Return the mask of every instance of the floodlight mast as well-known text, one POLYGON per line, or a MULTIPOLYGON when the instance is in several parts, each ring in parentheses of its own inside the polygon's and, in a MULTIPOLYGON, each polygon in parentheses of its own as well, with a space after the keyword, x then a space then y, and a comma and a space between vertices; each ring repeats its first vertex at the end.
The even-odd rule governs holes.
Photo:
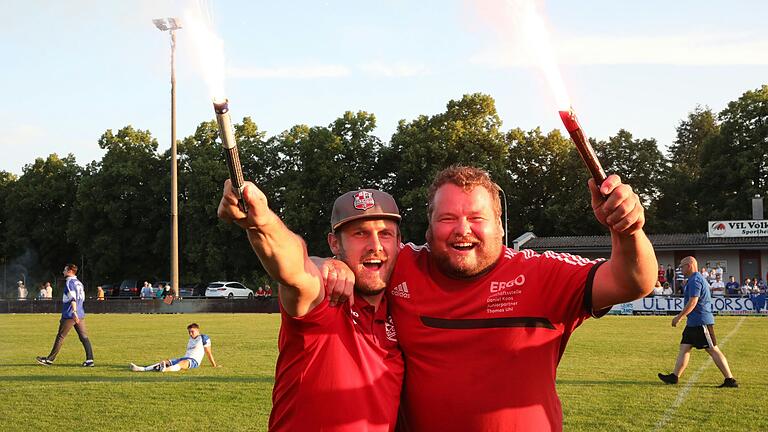
POLYGON ((162 31, 169 31, 171 38, 171 191, 170 195, 171 205, 171 270, 170 268, 171 285, 174 297, 179 297, 178 242, 178 193, 177 186, 178 182, 177 161, 176 124, 176 99, 175 86, 176 82, 175 71, 175 58, 176 36, 175 31, 182 28, 179 18, 169 17, 167 18, 152 19, 155 26, 162 31))

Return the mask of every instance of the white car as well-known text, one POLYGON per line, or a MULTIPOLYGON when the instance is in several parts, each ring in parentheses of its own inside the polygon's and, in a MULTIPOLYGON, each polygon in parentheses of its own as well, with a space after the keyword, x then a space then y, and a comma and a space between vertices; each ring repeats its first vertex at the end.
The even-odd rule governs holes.
POLYGON ((218 281, 209 283, 206 289, 205 294, 206 297, 218 297, 235 298, 235 297, 252 299, 254 296, 254 292, 239 282, 234 282, 218 281))

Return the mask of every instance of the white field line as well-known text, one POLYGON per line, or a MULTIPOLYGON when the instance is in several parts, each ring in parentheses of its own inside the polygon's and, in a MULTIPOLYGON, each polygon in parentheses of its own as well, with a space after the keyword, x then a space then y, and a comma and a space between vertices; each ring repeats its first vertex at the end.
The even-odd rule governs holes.
MULTIPOLYGON (((713 359, 710 356, 691 377, 683 388, 680 390, 676 399, 663 415, 655 427, 653 431, 660 431, 669 421, 683 402, 692 387, 698 380, 701 375, 709 366, 714 364, 713 359)), ((718 343, 718 347, 724 346, 728 341, 739 329, 746 318, 747 317, 742 317, 737 323, 735 327, 727 334, 723 341, 718 343)))

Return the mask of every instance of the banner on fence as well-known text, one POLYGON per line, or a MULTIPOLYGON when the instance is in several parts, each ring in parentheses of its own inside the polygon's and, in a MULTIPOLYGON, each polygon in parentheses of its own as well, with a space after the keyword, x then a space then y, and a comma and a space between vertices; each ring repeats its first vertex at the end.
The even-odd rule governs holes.
MULTIPOLYGON (((614 305, 609 313, 623 315, 630 315, 636 313, 659 313, 680 312, 684 306, 684 300, 682 297, 660 296, 654 296, 633 301, 633 302, 614 305)), ((713 313, 728 314, 757 314, 751 298, 714 297, 711 304, 713 313)), ((767 314, 766 310, 761 310, 759 314, 767 314)))

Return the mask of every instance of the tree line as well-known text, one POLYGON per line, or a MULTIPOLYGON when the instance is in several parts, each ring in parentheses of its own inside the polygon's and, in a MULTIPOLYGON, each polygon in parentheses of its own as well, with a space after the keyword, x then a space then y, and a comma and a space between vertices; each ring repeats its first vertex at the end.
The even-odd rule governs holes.
MULTIPOLYGON (((469 164, 486 168, 506 193, 510 239, 530 230, 540 236, 605 234, 592 215, 586 182, 589 176, 568 136, 558 131, 503 129, 492 97, 484 94, 470 94, 448 102, 444 112, 401 121, 388 143, 375 136, 376 116, 363 111, 345 113, 327 126, 297 125, 270 138, 247 116, 234 127, 245 177, 262 188, 285 223, 305 239, 311 254, 326 255, 330 210, 335 197, 348 190, 372 186, 390 192, 397 200, 404 218, 402 229, 404 241, 423 242, 426 225, 426 188, 436 172, 450 164, 469 164)), ((22 275, 30 283, 59 279, 63 263, 72 262, 82 267, 87 288, 129 277, 168 279, 170 264, 170 151, 158 152, 158 143, 150 132, 127 126, 117 131, 107 130, 97 143, 105 152, 102 159, 80 167, 72 154, 63 157, 53 154, 25 166, 20 177, 0 170, 0 253, 9 297, 14 281, 22 275)), ((753 195, 765 196, 768 188, 768 85, 743 94, 718 113, 698 105, 677 126, 677 137, 664 155, 653 138, 636 138, 624 128, 606 140, 590 139, 607 173, 617 173, 634 188, 646 206, 648 233, 703 232, 709 219, 749 219, 753 195)), ((216 121, 201 122, 194 134, 179 141, 179 201, 180 271, 182 282, 221 280, 264 281, 265 275, 240 228, 220 222, 215 215, 223 184, 228 174, 220 149, 216 121)))

